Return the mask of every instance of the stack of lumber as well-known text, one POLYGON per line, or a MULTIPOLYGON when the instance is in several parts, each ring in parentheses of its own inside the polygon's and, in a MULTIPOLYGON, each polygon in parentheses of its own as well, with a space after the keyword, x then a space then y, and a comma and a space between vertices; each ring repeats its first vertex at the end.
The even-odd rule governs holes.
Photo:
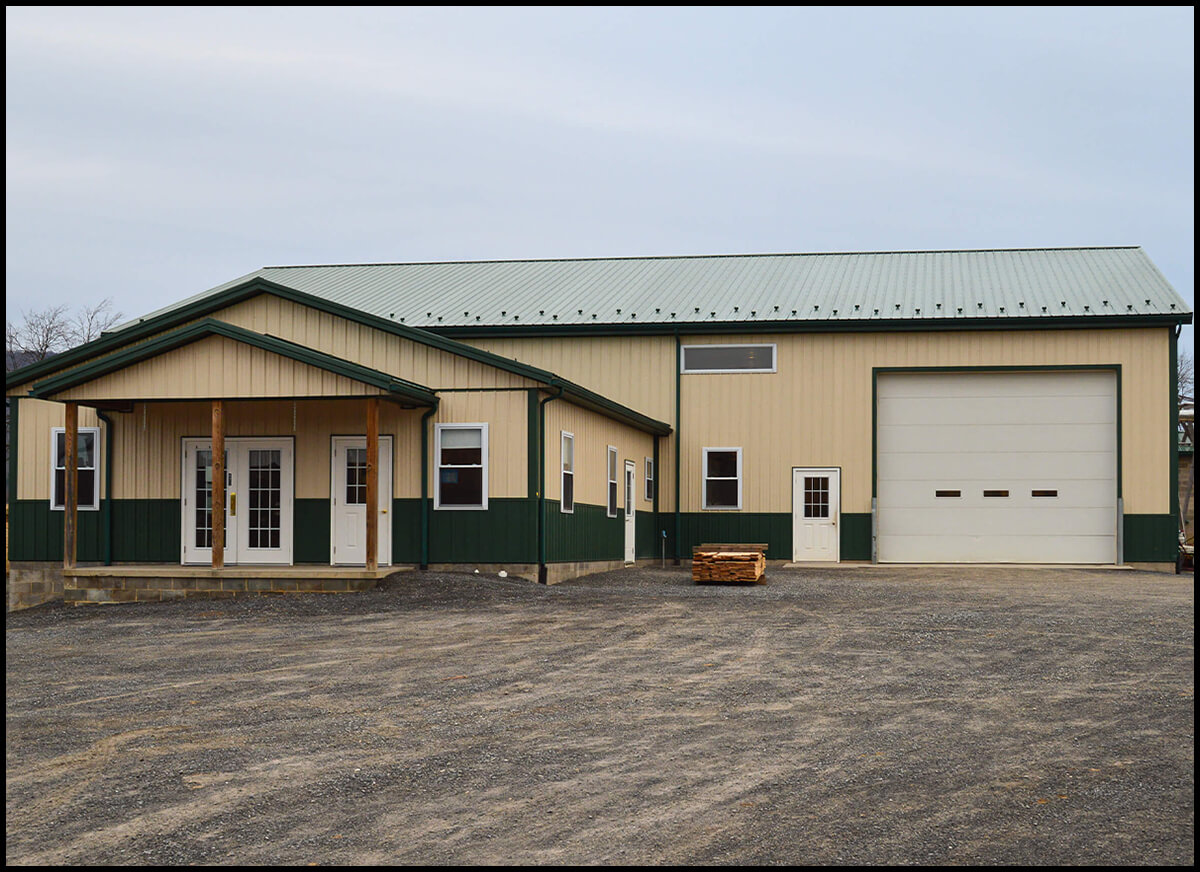
POLYGON ((766 570, 765 552, 768 544, 704 544, 693 548, 692 576, 694 582, 759 583, 766 570))

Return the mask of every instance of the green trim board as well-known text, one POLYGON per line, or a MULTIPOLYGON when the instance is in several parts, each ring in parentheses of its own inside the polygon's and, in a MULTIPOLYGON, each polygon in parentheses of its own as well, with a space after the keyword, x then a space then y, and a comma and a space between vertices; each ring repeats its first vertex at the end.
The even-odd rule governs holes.
POLYGON ((450 338, 503 338, 549 336, 635 336, 654 335, 731 333, 744 334, 918 332, 977 330, 1021 330, 1090 328, 1104 329, 1160 327, 1192 324, 1191 312, 1174 315, 1096 315, 1037 318, 932 318, 917 320, 889 319, 861 319, 852 321, 810 320, 680 322, 676 324, 666 324, 528 325, 430 327, 420 328, 450 338))
POLYGON ((1123 518, 1124 544, 1124 562, 1129 563, 1174 563, 1178 555, 1178 526, 1177 515, 1165 514, 1126 514, 1123 518))
MULTIPOLYGON (((89 563, 103 561, 105 556, 104 516, 110 512, 113 535, 112 560, 119 563, 179 563, 181 555, 180 529, 181 523, 181 508, 178 500, 117 500, 105 501, 107 507, 95 512, 80 512, 79 519, 78 560, 89 563)), ((19 500, 10 504, 9 533, 9 559, 15 561, 46 561, 61 562, 63 558, 63 521, 61 511, 51 511, 47 500, 19 500)))
POLYGON ((624 557, 624 519, 620 516, 613 518, 607 517, 607 507, 588 504, 576 500, 573 514, 557 511, 558 503, 543 499, 542 504, 545 520, 546 563, 585 561, 622 561, 624 557))
POLYGON ((635 558, 640 559, 657 558, 661 555, 658 550, 658 537, 657 516, 655 512, 638 511, 635 515, 635 558))
MULTIPOLYGON (((670 432, 671 427, 555 374, 457 341, 430 331, 399 324, 262 278, 253 278, 218 293, 205 296, 190 304, 147 319, 41 362, 30 365, 6 374, 6 391, 46 375, 116 351, 125 345, 184 324, 245 300, 264 294, 272 295, 428 346, 522 376, 551 388, 560 388, 578 405, 595 410, 645 432, 662 435, 670 432)), ((254 337, 263 335, 245 331, 254 337)))
MULTIPOLYGON (((1177 530, 1185 530, 1185 521, 1182 517, 1179 499, 1179 402, 1178 379, 1178 343, 1179 333, 1172 329, 1170 336, 1169 384, 1170 396, 1170 417, 1171 423, 1169 439, 1170 476, 1168 485, 1170 494, 1172 518, 1178 519, 1177 530)), ((1175 562, 1178 558, 1178 541, 1176 541, 1176 553, 1171 559, 1175 562)))
POLYGON ((18 495, 16 470, 19 453, 19 397, 7 398, 8 406, 8 419, 6 423, 8 429, 6 479, 8 505, 16 503, 18 495))
POLYGON ((168 332, 151 340, 128 348, 35 384, 30 392, 31 396, 44 399, 53 399, 55 394, 112 372, 211 336, 221 336, 369 385, 418 405, 429 406, 436 404, 436 396, 429 388, 292 342, 253 332, 216 319, 206 318, 168 332))
POLYGON ((293 498, 293 564, 318 564, 329 565, 331 561, 331 505, 329 499, 293 498))

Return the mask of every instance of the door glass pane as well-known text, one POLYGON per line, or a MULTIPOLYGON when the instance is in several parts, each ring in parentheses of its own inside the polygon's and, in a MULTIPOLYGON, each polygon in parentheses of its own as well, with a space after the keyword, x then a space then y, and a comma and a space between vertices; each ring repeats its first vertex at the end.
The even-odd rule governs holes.
POLYGON ((346 452, 346 493, 345 500, 348 505, 366 505, 366 448, 348 448, 346 452))
POLYGON ((212 549, 212 453, 210 449, 201 449, 196 451, 196 470, 194 483, 195 525, 195 547, 199 548, 212 549))
POLYGON ((249 512, 248 537, 248 547, 254 549, 276 549, 280 547, 281 505, 281 451, 277 449, 251 449, 248 453, 248 508, 249 512))
POLYGON ((830 517, 829 490, 829 476, 806 476, 804 480, 804 518, 824 519, 830 517))
POLYGON ((630 471, 626 469, 625 486, 625 515, 628 519, 633 513, 634 509, 634 500, 633 496, 634 484, 634 474, 630 471))

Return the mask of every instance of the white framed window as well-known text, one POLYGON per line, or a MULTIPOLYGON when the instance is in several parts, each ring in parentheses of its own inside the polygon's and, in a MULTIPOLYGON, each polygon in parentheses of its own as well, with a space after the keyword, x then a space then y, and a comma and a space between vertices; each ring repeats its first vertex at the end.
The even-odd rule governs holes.
POLYGON ((740 510, 742 503, 742 449, 739 447, 703 448, 703 508, 707 510, 740 510))
POLYGON ((486 510, 488 506, 488 425, 484 423, 435 425, 435 508, 453 510, 486 510))
POLYGON ((615 519, 618 515, 618 449, 613 446, 607 446, 607 517, 615 519))
POLYGON ((651 501, 654 499, 655 475, 654 462, 651 457, 644 458, 645 480, 645 501, 651 501))
POLYGON ((776 346, 773 342, 761 344, 717 345, 686 345, 682 347, 681 372, 686 373, 773 373, 777 371, 776 356, 776 346))
MULTIPOLYGON (((98 462, 100 442, 100 431, 98 427, 79 427, 77 434, 78 475, 77 480, 77 508, 82 511, 94 511, 99 509, 99 495, 98 462)), ((65 510, 66 452, 65 428, 51 428, 51 467, 50 474, 52 510, 65 510)))
POLYGON ((561 431, 561 472, 560 511, 564 513, 573 513, 574 509, 574 437, 572 433, 561 431))

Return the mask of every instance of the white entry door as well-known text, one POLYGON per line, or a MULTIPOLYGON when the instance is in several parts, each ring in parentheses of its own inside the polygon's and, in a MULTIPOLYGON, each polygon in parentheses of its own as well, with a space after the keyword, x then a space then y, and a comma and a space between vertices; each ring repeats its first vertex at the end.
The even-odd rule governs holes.
MULTIPOLYGON (((333 544, 331 558, 332 564, 366 565, 366 437, 334 436, 332 440, 331 540, 333 544)), ((392 535, 390 508, 392 504, 392 437, 382 435, 379 440, 378 561, 379 565, 391 565, 392 535)))
POLYGON ((793 473, 793 562, 814 561, 838 562, 840 558, 840 542, 838 526, 840 518, 840 468, 794 468, 793 473))
POLYGON ((636 515, 635 501, 636 495, 636 467, 633 461, 625 461, 625 498, 624 521, 624 558, 627 563, 635 563, 636 515))
MULTIPOLYGON (((291 564, 293 555, 293 447, 291 439, 227 438, 225 496, 225 564, 291 564)), ((183 564, 212 563, 212 461, 211 439, 184 439, 182 496, 183 510, 183 564)))

